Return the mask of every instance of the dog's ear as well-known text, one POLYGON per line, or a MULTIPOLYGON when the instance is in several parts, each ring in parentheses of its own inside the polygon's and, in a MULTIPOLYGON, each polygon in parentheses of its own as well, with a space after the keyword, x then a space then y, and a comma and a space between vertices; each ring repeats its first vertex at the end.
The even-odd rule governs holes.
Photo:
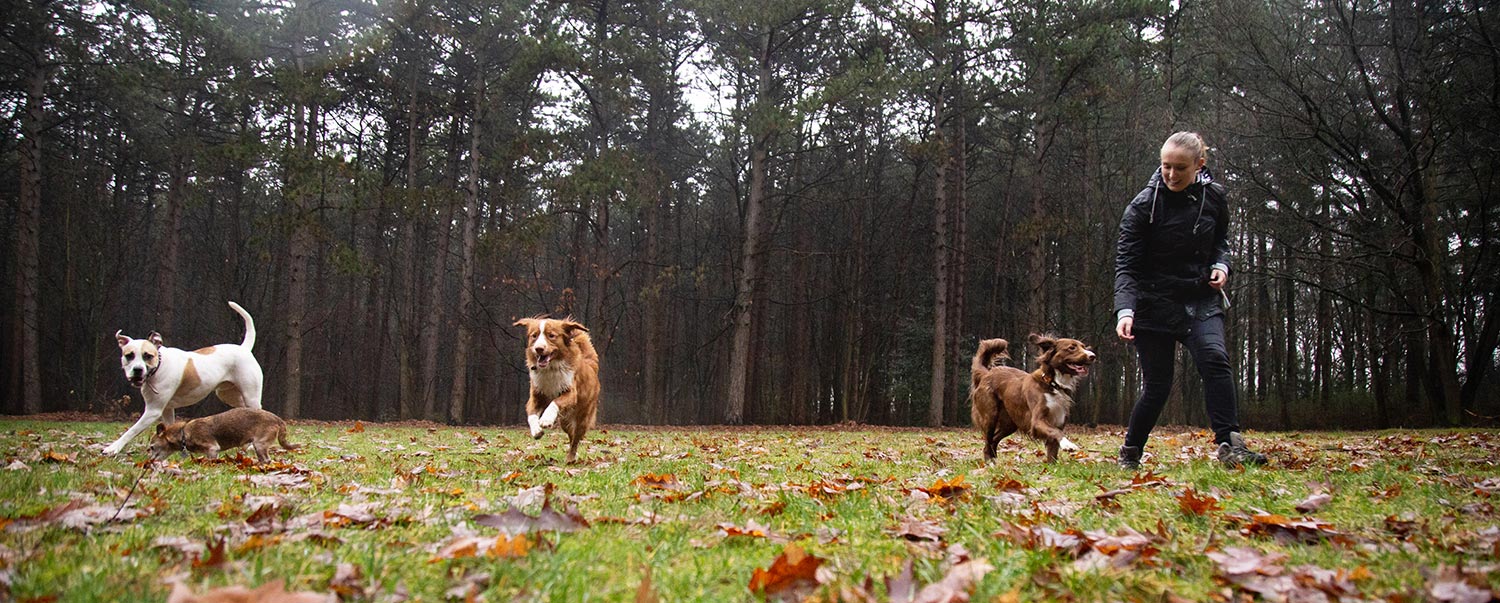
POLYGON ((536 318, 522 318, 515 321, 512 326, 517 326, 522 327, 529 328, 536 323, 536 318))
POLYGON ((1041 335, 1033 333, 1028 336, 1028 341, 1037 347, 1045 353, 1051 351, 1054 347, 1056 342, 1055 338, 1049 335, 1041 335))
POLYGON ((570 338, 572 338, 578 330, 586 333, 590 331, 588 328, 581 324, 571 320, 565 320, 562 325, 565 334, 570 338))
POLYGON ((122 335, 122 330, 117 330, 115 337, 120 348, 124 348, 132 340, 129 337, 122 335))
POLYGON ((161 423, 157 423, 155 427, 155 435, 160 436, 165 430, 165 425, 161 423))
POLYGON ((165 347, 162 336, 157 332, 153 331, 148 337, 148 340, 154 344, 159 347, 165 347))

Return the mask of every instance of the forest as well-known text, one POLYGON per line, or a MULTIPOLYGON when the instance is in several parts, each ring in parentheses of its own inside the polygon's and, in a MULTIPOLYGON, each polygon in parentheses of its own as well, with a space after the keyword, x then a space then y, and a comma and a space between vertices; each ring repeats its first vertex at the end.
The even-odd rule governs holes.
MULTIPOLYGON (((121 377, 115 331, 139 338, 154 330, 182 349, 240 340, 242 322, 224 303, 236 300, 256 318, 268 409, 288 418, 510 425, 523 420, 527 379, 519 317, 571 316, 588 326, 603 363, 602 423, 967 425, 968 359, 980 338, 1009 338, 1018 367, 1028 332, 1082 338, 1100 355, 1069 422, 1123 424, 1140 386, 1134 350, 1113 334, 1114 257, 1121 213, 1157 166, 1160 143, 1175 130, 1200 131, 1233 210, 1230 339, 1244 426, 1266 430, 1496 424, 1500 267, 1500 5, 1476 0, 762 0, 436 0, 5 0, 0 25, 0 313, 3 413, 138 412, 140 395, 121 377)), ((1200 383, 1185 355, 1164 423, 1205 424, 1200 383)))

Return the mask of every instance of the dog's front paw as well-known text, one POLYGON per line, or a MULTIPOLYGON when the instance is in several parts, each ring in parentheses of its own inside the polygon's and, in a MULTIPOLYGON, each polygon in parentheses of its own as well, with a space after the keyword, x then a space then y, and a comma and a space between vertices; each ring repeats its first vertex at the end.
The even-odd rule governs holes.
POLYGON ((1059 443, 1060 450, 1070 452, 1075 452, 1080 450, 1080 447, 1067 438, 1062 438, 1059 443))
POLYGON ((543 433, 543 429, 540 423, 539 417, 536 415, 529 415, 527 417, 531 435, 535 439, 539 439, 543 433))
POLYGON ((550 403, 543 413, 540 417, 539 422, 540 427, 544 429, 550 428, 555 425, 558 413, 558 406, 554 403, 550 403))
POLYGON ((104 448, 101 452, 104 455, 108 456, 112 456, 120 453, 124 445, 116 443, 117 444, 112 444, 104 448))

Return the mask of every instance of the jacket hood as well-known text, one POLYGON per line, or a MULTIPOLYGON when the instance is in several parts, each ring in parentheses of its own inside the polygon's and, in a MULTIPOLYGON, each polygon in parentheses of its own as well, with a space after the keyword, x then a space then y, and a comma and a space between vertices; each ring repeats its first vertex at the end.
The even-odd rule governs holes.
MULTIPOLYGON (((1210 170, 1205 164, 1198 172, 1194 184, 1199 185, 1199 201, 1198 218, 1201 218, 1206 200, 1207 189, 1214 179, 1210 170)), ((1159 165, 1148 180, 1147 186, 1152 189, 1152 204, 1148 223, 1154 223, 1154 219, 1157 202, 1163 182, 1161 174, 1162 169, 1159 165)), ((1194 221, 1193 232, 1196 236, 1198 228, 1197 220, 1194 221)), ((1186 188, 1183 192, 1187 192, 1186 188)))

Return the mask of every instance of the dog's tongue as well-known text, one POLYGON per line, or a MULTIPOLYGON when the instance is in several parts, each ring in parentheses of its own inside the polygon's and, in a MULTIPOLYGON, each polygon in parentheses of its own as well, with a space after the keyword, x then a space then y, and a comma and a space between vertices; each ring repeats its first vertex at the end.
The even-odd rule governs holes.
POLYGON ((1070 368, 1072 368, 1078 376, 1085 376, 1089 373, 1089 369, 1087 365, 1070 365, 1070 368))

